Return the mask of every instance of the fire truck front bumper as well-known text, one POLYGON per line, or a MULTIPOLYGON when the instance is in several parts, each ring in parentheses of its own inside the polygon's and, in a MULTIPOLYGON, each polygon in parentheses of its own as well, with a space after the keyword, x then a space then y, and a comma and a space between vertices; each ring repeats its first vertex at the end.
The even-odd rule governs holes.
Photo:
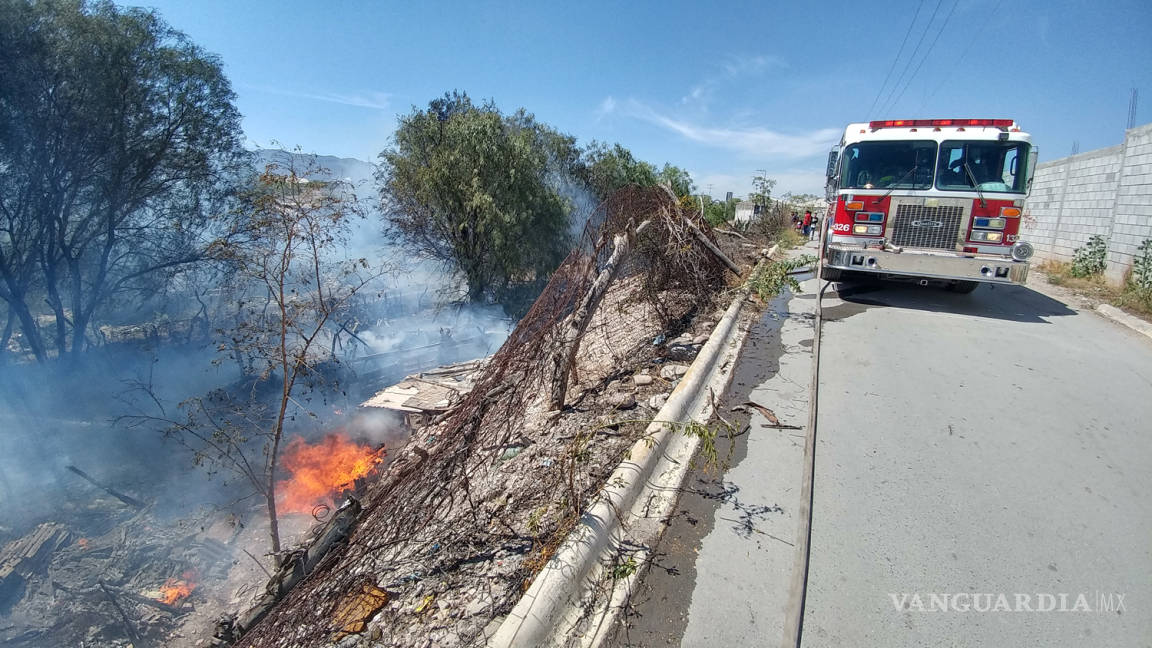
POLYGON ((1024 284, 1028 273, 1029 265, 1028 261, 1015 261, 1010 257, 990 255, 963 255, 944 252, 890 251, 877 248, 843 247, 832 245, 827 250, 825 261, 827 267, 849 272, 869 273, 884 276, 1010 284, 1024 284))

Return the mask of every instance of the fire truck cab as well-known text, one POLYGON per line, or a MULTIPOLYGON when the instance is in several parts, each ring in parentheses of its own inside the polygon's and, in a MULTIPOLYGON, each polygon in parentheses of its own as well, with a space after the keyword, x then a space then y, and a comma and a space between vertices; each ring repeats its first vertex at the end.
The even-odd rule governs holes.
POLYGON ((829 209, 825 224, 822 278, 836 282, 857 273, 881 278, 912 280, 927 285, 932 280, 945 282, 950 290, 968 293, 981 283, 1023 284, 1034 248, 1019 236, 1025 201, 1030 189, 1037 154, 1028 135, 1011 119, 926 119, 877 121, 849 124, 839 145, 829 155, 826 185, 829 209))

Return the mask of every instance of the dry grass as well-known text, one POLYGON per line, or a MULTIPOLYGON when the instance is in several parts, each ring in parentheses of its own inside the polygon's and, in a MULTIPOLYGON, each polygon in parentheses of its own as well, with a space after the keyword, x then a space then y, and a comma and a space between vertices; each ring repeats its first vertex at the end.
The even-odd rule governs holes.
POLYGON ((1071 263, 1049 260, 1044 260, 1034 267, 1045 274, 1049 283, 1067 288, 1078 294, 1117 306, 1132 314, 1146 318, 1152 318, 1152 291, 1142 290, 1126 280, 1123 288, 1117 288, 1107 283, 1101 274, 1082 278, 1071 276, 1071 263))

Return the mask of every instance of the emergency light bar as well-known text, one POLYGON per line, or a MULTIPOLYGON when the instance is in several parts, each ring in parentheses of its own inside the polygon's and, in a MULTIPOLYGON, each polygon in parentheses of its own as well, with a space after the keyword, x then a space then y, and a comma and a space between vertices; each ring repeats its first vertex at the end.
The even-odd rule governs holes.
POLYGON ((912 119, 910 120, 886 120, 869 122, 869 128, 873 130, 894 127, 931 127, 954 126, 960 127, 975 126, 1010 127, 1016 123, 1011 119, 912 119))

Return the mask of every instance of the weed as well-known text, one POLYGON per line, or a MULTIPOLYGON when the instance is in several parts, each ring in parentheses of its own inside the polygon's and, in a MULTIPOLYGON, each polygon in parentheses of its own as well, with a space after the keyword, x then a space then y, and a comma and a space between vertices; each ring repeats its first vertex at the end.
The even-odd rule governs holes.
POLYGON ((1069 273, 1075 277, 1083 278, 1102 274, 1105 270, 1107 251, 1107 243, 1102 235, 1092 235, 1084 246, 1076 249, 1069 273))
POLYGON ((615 564, 611 571, 611 576, 613 580, 621 580, 627 578, 636 573, 638 566, 634 557, 630 556, 625 562, 615 564))
POLYGON ((793 271, 813 264, 817 259, 810 255, 803 255, 799 257, 780 261, 772 261, 760 265, 747 280, 747 285, 761 300, 766 301, 778 295, 786 286, 794 292, 801 292, 799 282, 789 273, 793 271))
POLYGON ((547 509, 546 507, 537 507, 529 516, 527 522, 528 531, 534 536, 538 535, 541 529, 541 523, 543 516, 547 509))
POLYGON ((1136 289, 1144 291, 1152 291, 1152 239, 1145 239, 1137 249, 1138 253, 1134 259, 1131 275, 1128 283, 1136 289))
POLYGON ((777 234, 775 242, 784 250, 791 249, 804 245, 808 240, 804 235, 793 228, 790 227, 780 230, 777 234))

